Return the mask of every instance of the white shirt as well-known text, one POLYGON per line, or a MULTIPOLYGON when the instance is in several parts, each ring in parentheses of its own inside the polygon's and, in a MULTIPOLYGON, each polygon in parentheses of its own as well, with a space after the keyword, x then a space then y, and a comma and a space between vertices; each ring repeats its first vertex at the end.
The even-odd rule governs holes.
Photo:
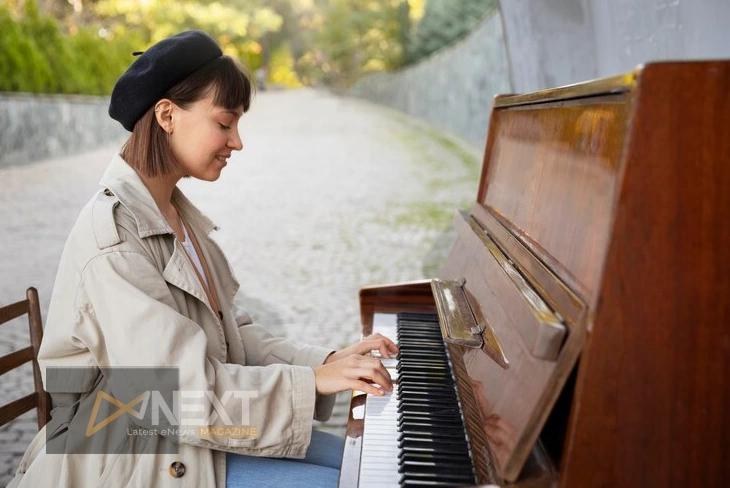
POLYGON ((210 287, 209 286, 206 275, 204 272, 200 259, 192 243, 186 227, 183 223, 182 225, 184 232, 184 239, 181 243, 188 254, 199 273, 205 283, 206 287, 210 287))

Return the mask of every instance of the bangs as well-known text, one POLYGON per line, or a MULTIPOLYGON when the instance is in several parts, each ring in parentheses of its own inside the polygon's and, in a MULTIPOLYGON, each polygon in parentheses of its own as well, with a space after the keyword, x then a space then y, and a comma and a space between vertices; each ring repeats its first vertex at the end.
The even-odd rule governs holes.
POLYGON ((246 72, 244 67, 233 58, 227 56, 224 56, 214 61, 217 65, 213 71, 213 78, 211 81, 211 87, 215 90, 214 103, 227 109, 237 109, 243 106, 243 111, 247 112, 250 106, 252 94, 253 86, 250 78, 246 72))
POLYGON ((254 86, 245 67, 227 54, 213 60, 194 72, 184 80, 176 85, 167 93, 165 98, 169 98, 178 105, 185 106, 204 97, 213 90, 214 96, 214 104, 232 110, 242 107, 244 112, 249 110, 253 94, 254 86))

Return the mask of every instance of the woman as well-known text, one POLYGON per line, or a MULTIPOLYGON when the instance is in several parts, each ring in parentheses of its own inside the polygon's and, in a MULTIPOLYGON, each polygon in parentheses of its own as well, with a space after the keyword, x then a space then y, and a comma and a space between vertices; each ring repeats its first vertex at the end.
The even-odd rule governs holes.
POLYGON ((161 41, 142 54, 119 79, 112 94, 109 114, 132 133, 120 154, 114 158, 101 181, 101 189, 83 209, 69 237, 61 259, 39 355, 45 385, 56 405, 51 422, 34 438, 10 486, 205 486, 281 485, 288 480, 320 486, 336 483, 342 441, 312 431, 312 420, 329 418, 336 392, 355 389, 379 395, 392 389, 391 379, 379 360, 364 355, 376 349, 385 357, 398 351, 392 342, 378 334, 338 352, 312 346, 298 346, 270 335, 241 309, 236 295, 239 287, 220 248, 207 235, 216 228, 177 190, 176 183, 185 175, 212 182, 219 177, 233 151, 243 148, 236 124, 250 106, 251 82, 239 66, 205 33, 191 30, 161 41))

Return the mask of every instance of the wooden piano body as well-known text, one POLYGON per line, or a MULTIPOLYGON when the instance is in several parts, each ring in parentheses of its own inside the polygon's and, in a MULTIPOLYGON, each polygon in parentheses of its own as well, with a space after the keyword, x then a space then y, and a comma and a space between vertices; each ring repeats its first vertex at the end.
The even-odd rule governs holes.
MULTIPOLYGON (((362 288, 360 295, 363 331, 367 336, 380 315, 406 310, 438 311, 440 320, 458 328, 469 312, 482 330, 482 347, 447 344, 458 374, 465 367, 469 377, 457 381, 478 478, 481 484, 576 487, 725 486, 730 478, 730 61, 651 63, 627 75, 525 95, 495 97, 478 194, 471 210, 456 214, 457 241, 439 277, 445 283, 463 283, 461 300, 442 300, 431 281, 362 288)), ((362 423, 351 412, 340 486, 357 485, 362 423)), ((355 396, 351 407, 362 405, 364 398, 355 396)))

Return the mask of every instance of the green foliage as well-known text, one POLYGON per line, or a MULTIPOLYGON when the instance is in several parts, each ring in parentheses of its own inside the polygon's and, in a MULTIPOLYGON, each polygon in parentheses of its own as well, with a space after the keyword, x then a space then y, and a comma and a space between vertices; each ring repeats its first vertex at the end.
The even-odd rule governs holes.
POLYGON ((239 59, 253 72, 263 67, 271 84, 289 87, 324 83, 345 88, 365 73, 395 69, 407 62, 413 62, 460 37, 477 23, 488 9, 496 8, 496 0, 226 0, 177 0, 42 0, 43 10, 38 7, 40 0, 0 0, 0 90, 57 93, 109 94, 116 79, 133 60, 131 52, 145 49, 155 42, 186 29, 202 29, 216 38, 226 53, 239 59))
POLYGON ((52 83, 53 74, 47 58, 39 48, 33 37, 27 35, 24 25, 15 21, 10 10, 3 6, 0 10, 0 37, 0 90, 11 91, 20 91, 39 92, 52 83))
POLYGON ((404 6, 404 0, 331 0, 322 7, 323 22, 317 38, 317 44, 323 59, 322 69, 326 76, 325 80, 340 85, 347 86, 364 73, 398 68, 402 63, 402 45, 404 6))
POLYGON ((122 40, 109 41, 100 37, 97 28, 90 26, 79 28, 74 34, 64 35, 56 19, 40 12, 34 0, 28 0, 18 10, 7 4, 0 4, 0 31, 4 33, 0 38, 0 90, 41 93, 72 93, 102 95, 109 94, 114 82, 128 65, 131 58, 130 54, 133 49, 128 41, 122 40))
POLYGON ((276 51, 272 53, 270 61, 270 70, 268 80, 273 84, 289 88, 296 88, 302 85, 293 68, 294 61, 288 45, 282 44, 276 51))
POLYGON ((427 0, 423 17, 405 43, 405 60, 407 64, 414 63, 426 56, 464 36, 476 26, 487 12, 498 9, 497 0, 427 0))

